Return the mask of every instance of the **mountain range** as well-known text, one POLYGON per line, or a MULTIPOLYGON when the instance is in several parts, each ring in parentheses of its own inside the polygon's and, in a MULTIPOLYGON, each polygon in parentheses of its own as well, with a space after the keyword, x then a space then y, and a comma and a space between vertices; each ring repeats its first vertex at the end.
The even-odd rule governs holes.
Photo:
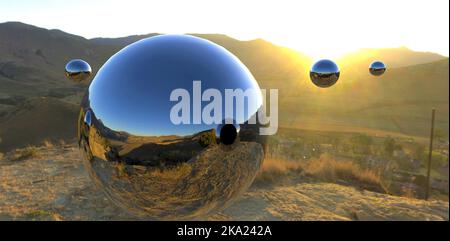
MULTIPOLYGON (((192 34, 212 41, 224 47, 237 56, 250 70, 262 88, 279 88, 279 109, 281 126, 312 126, 319 129, 326 126, 343 126, 385 130, 415 136, 426 136, 428 132, 429 113, 432 107, 438 109, 437 127, 448 134, 449 85, 448 58, 434 53, 412 51, 404 47, 387 49, 363 49, 346 55, 336 60, 341 69, 341 77, 336 85, 327 89, 319 89, 313 85, 309 79, 309 72, 313 59, 303 53, 259 39, 248 41, 240 41, 221 34, 192 34), (381 78, 368 75, 368 65, 375 60, 382 60, 389 68, 381 78)), ((29 144, 36 144, 46 139, 69 139, 75 136, 76 118, 71 119, 78 114, 78 104, 88 84, 75 84, 64 78, 64 66, 70 59, 81 58, 90 63, 95 73, 108 58, 125 46, 141 39, 157 35, 157 33, 116 38, 100 38, 88 39, 58 30, 50 30, 18 22, 0 23, 0 152, 29 144)))

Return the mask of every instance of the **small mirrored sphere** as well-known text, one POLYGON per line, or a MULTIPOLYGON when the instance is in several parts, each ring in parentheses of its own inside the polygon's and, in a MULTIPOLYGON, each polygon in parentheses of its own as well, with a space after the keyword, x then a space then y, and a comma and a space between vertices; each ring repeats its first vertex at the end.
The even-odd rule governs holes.
POLYGON ((229 145, 233 144, 237 140, 240 130, 240 125, 232 121, 228 122, 224 121, 216 127, 216 136, 219 140, 219 141, 225 145, 229 145))
POLYGON ((78 127, 80 149, 84 154, 87 169, 94 183, 103 189, 109 198, 117 205, 138 218, 162 220, 198 219, 224 208, 242 194, 252 183, 263 161, 266 137, 260 134, 259 115, 262 109, 262 95, 258 84, 247 68, 236 57, 221 46, 204 39, 187 35, 162 35, 141 40, 126 47, 114 55, 102 66, 91 83, 82 101, 78 127), (241 90, 247 94, 244 101, 227 102, 226 90, 241 90), (226 103, 232 103, 234 111, 226 113, 226 103), (212 103, 216 104, 211 112, 212 103), (227 119, 233 120, 229 125, 227 119))
POLYGON ((90 110, 86 110, 85 116, 84 117, 84 121, 86 125, 90 126, 91 124, 91 112, 90 110))
POLYGON ((65 67, 65 74, 67 78, 75 82, 81 82, 86 80, 91 76, 92 72, 92 70, 90 66, 86 61, 79 59, 75 59, 68 62, 65 67))
POLYGON ((386 69, 386 65, 383 62, 379 61, 375 61, 371 63, 369 67, 369 71, 372 75, 376 76, 380 76, 385 73, 386 69))
POLYGON ((327 59, 323 59, 316 62, 312 67, 310 71, 310 78, 315 85, 319 87, 324 88, 329 87, 335 84, 339 78, 340 72, 339 68, 336 63, 332 61, 327 59))

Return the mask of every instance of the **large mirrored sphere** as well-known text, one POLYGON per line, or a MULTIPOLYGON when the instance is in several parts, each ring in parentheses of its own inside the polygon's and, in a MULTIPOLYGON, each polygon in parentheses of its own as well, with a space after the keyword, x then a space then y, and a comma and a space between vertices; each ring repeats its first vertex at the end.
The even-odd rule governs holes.
POLYGON ((386 67, 384 63, 380 61, 375 61, 371 63, 369 67, 369 71, 372 75, 377 76, 381 76, 386 71, 386 67))
POLYGON ((336 63, 332 61, 327 59, 323 59, 316 62, 312 67, 310 71, 310 78, 312 81, 316 86, 324 88, 329 87, 335 84, 339 78, 340 72, 339 68, 336 63))
POLYGON ((259 134, 259 114, 263 108, 261 91, 256 81, 246 67, 233 55, 221 46, 200 38, 186 35, 162 35, 141 40, 126 47, 111 57, 101 68, 91 83, 83 100, 78 123, 79 145, 84 154, 87 168, 94 183, 101 187, 114 203, 138 218, 163 220, 198 219, 224 208, 243 193, 252 183, 264 159, 265 136, 259 134), (225 92, 237 94, 229 99, 225 92), (231 105, 234 111, 226 112, 231 105), (216 108, 210 108, 213 102, 216 108), (240 89, 244 95, 239 94, 240 89))
POLYGON ((81 82, 86 80, 91 76, 92 72, 92 70, 90 66, 86 61, 79 59, 75 59, 68 62, 65 67, 65 73, 66 77, 75 82, 81 82))

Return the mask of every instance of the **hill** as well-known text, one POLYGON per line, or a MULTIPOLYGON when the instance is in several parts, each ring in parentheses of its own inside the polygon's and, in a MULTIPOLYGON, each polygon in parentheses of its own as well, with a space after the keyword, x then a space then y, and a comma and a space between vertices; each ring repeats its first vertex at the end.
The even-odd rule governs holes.
POLYGON ((41 96, 46 95, 53 89, 59 89, 59 93, 67 90, 70 94, 74 89, 80 91, 84 88, 64 80, 63 76, 65 64, 71 59, 76 58, 80 58, 88 60, 96 70, 103 63, 113 50, 98 48, 94 49, 87 39, 57 30, 49 30, 17 22, 9 22, 0 24, 0 69, 0 84, 2 87, 0 91, 0 97, 7 97, 12 95, 31 96, 41 96))
POLYGON ((448 134, 449 82, 448 59, 429 63, 389 69, 382 77, 369 76, 367 68, 363 68, 365 73, 354 73, 361 70, 343 69, 339 82, 331 88, 325 89, 312 88, 308 91, 304 91, 296 95, 292 94, 281 97, 280 104, 281 121, 282 125, 299 126, 308 126, 315 125, 316 130, 330 125, 338 130, 343 128, 348 129, 366 128, 386 130, 414 136, 427 136, 429 131, 430 114, 432 108, 437 108, 437 128, 448 134), (299 107, 298 103, 302 103, 299 107))
POLYGON ((369 64, 375 60, 381 60, 390 68, 396 68, 427 63, 442 60, 446 58, 441 55, 429 52, 423 52, 413 51, 404 46, 399 48, 388 48, 372 49, 368 48, 359 50, 345 55, 338 59, 339 62, 350 64, 361 64, 368 68, 369 64))
MULTIPOLYGON (((50 90, 57 89, 63 95, 73 95, 74 89, 81 92, 86 86, 75 85, 63 77, 64 65, 71 59, 80 58, 89 62, 93 68, 94 72, 111 56, 126 45, 146 37, 157 35, 156 33, 145 35, 138 35, 115 39, 99 38, 90 40, 57 30, 49 30, 18 22, 8 22, 0 24, 0 69, 0 97, 8 97, 12 95, 35 96, 47 95, 50 90)), ((297 73, 302 69, 295 65, 299 61, 289 61, 293 59, 308 60, 309 58, 299 53, 292 53, 283 48, 262 40, 247 41, 242 42, 223 35, 206 34, 196 35, 220 44, 238 56, 252 71, 255 76, 262 81, 268 78, 293 73, 297 73)))
POLYGON ((41 144, 46 140, 55 141, 65 140, 67 141, 75 138, 77 127, 76 123, 78 116, 79 108, 77 105, 65 102, 55 98, 48 98, 43 97, 39 98, 31 98, 5 114, 0 122, 0 137, 2 137, 0 144, 0 150, 5 151, 19 147, 29 145, 37 145, 41 144))

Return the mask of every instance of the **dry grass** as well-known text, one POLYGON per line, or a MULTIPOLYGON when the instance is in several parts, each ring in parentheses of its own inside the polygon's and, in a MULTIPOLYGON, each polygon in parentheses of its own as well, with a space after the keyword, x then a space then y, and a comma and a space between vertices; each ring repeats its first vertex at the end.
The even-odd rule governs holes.
POLYGON ((192 166, 187 163, 182 163, 174 167, 166 169, 156 169, 150 172, 151 176, 166 179, 178 179, 187 175, 192 171, 192 166))
POLYGON ((4 155, 1 151, 0 153, 0 161, 3 160, 4 156, 4 155))
POLYGON ((37 217, 40 216, 53 216, 53 212, 45 210, 33 210, 29 211, 26 215, 37 217))
MULTIPOLYGON (((182 163, 176 166, 168 168, 160 168, 156 167, 148 169, 144 166, 133 166, 133 171, 137 171, 144 175, 148 177, 161 179, 168 180, 168 179, 172 180, 176 180, 186 176, 192 171, 192 167, 187 163, 182 163)), ((116 173, 118 177, 122 178, 129 177, 129 171, 124 163, 117 163, 115 167, 116 167, 116 173)))
POLYGON ((274 172, 272 171, 280 172, 284 172, 301 169, 302 167, 301 163, 296 161, 291 161, 279 158, 268 158, 264 161, 261 172, 274 172))
POLYGON ((25 159, 39 156, 39 149, 33 146, 29 146, 21 149, 16 149, 14 153, 12 155, 10 159, 12 161, 18 161, 23 160, 25 159))
POLYGON ((296 161, 291 161, 279 158, 269 158, 264 159, 263 165, 259 174, 254 181, 258 185, 264 185, 273 184, 282 181, 288 177, 287 173, 301 173, 302 169, 301 163, 296 161))
POLYGON ((61 139, 59 141, 59 145, 62 146, 66 146, 66 144, 65 140, 61 139))
POLYGON ((402 193, 401 196, 409 198, 417 198, 417 194, 415 190, 413 188, 409 187, 405 187, 407 186, 401 188, 403 189, 401 189, 402 193))
POLYGON ((350 185, 377 192, 386 193, 386 189, 382 182, 380 175, 374 171, 361 168, 360 166, 352 161, 337 161, 329 156, 323 154, 320 158, 312 160, 308 162, 292 161, 279 158, 266 158, 261 169, 261 171, 255 180, 256 185, 267 185, 288 180, 292 180, 293 175, 299 177, 303 174, 318 180, 333 183, 346 183, 350 185))
POLYGON ((382 183, 380 175, 375 172, 371 170, 366 169, 362 169, 359 165, 351 161, 336 161, 325 154, 318 159, 313 160, 307 163, 304 168, 306 174, 328 182, 335 182, 335 183, 340 181, 349 182, 353 185, 355 185, 369 190, 386 193, 386 189, 382 183))
POLYGON ((45 141, 44 139, 43 145, 44 147, 49 148, 53 148, 54 146, 52 142, 50 140, 46 139, 45 141))

